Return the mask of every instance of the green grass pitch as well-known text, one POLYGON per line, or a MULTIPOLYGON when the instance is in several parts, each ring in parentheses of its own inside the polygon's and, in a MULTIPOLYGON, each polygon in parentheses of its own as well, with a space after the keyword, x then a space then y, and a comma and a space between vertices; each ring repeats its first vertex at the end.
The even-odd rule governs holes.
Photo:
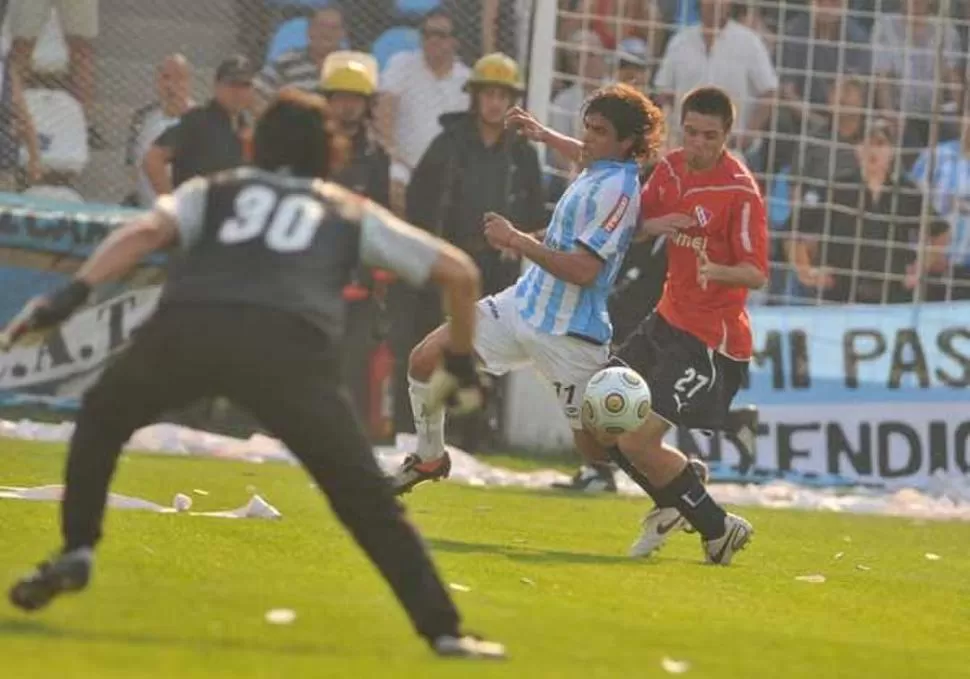
MULTIPOLYGON (((506 642, 511 658, 501 665, 437 660, 415 636, 390 593, 338 524, 300 469, 276 464, 258 465, 213 460, 125 455, 112 490, 168 504, 175 493, 203 489, 210 495, 195 498, 194 510, 223 509, 242 505, 255 489, 283 512, 283 521, 232 520, 111 510, 92 588, 82 594, 60 599, 44 612, 27 616, 0 601, 0 674, 11 679, 281 677, 662 677, 664 656, 691 663, 684 676, 750 679, 933 677, 969 677, 970 525, 819 513, 742 509, 757 529, 755 540, 730 568, 703 566, 697 536, 677 534, 657 559, 633 561, 624 556, 648 503, 644 499, 571 497, 547 493, 472 488, 449 484, 426 485, 405 499, 411 515, 427 539, 446 581, 469 589, 453 592, 469 628, 506 642), (271 608, 292 608, 298 617, 286 627, 267 624, 263 615, 271 608), (824 574, 822 585, 795 581, 797 575, 824 574), (927 561, 927 551, 943 557, 927 561)), ((57 506, 53 503, 0 501, 0 584, 2 588, 57 545, 57 506)), ((60 482, 63 447, 4 441, 0 443, 0 485, 35 485, 60 482)))

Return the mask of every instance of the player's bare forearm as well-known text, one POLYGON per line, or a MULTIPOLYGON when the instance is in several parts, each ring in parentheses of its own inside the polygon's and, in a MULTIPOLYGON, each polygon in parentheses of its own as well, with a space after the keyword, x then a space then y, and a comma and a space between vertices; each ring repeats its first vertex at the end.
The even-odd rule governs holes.
POLYGON ((568 283, 584 286, 588 286, 594 282, 602 267, 602 261, 590 252, 579 250, 571 252, 563 252, 546 247, 532 236, 519 232, 513 238, 509 246, 519 255, 528 259, 555 277, 568 283))
POLYGON ((570 162, 577 163, 581 162, 583 147, 582 142, 574 138, 564 135, 549 128, 545 128, 542 137, 542 142, 557 152, 564 158, 570 162))
POLYGON ((136 218, 111 233, 101 244, 79 270, 76 277, 91 286, 118 279, 133 270, 143 258, 156 251, 167 247, 173 243, 177 237, 177 231, 173 222, 159 213, 155 212, 136 218))
POLYGON ((753 264, 745 263, 733 265, 714 264, 710 263, 706 271, 706 277, 708 281, 727 286, 740 287, 751 289, 760 289, 767 283, 767 277, 763 271, 753 264))
POLYGON ((475 307, 480 295, 480 274, 474 262, 462 251, 451 246, 446 246, 442 250, 432 268, 431 279, 442 287, 445 309, 449 319, 449 348, 453 353, 466 355, 472 353, 476 314, 475 307))

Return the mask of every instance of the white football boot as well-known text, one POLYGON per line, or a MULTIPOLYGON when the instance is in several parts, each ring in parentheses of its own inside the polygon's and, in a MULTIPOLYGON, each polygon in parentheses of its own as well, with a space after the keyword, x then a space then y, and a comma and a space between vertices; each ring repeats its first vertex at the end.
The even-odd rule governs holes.
POLYGON ((725 532, 722 537, 711 540, 701 540, 706 562, 710 564, 729 565, 735 553, 744 549, 753 535, 754 531, 753 526, 742 517, 728 513, 725 519, 725 532))
MULTIPOLYGON (((641 524, 641 534, 629 549, 630 557, 639 558, 648 556, 659 549, 673 532, 680 530, 693 533, 693 529, 676 507, 660 507, 654 506, 646 515, 641 524)), ((698 459, 691 459, 689 463, 703 483, 707 483, 709 476, 709 470, 706 464, 698 459)))
POLYGON ((434 639, 432 643, 432 649, 438 656, 453 658, 472 658, 498 660, 507 658, 505 647, 501 643, 489 641, 470 635, 460 637, 448 636, 441 636, 434 639))
POLYGON ((449 476, 451 469, 450 457, 446 451, 439 457, 425 462, 416 454, 409 454, 396 471, 389 478, 396 496, 409 492, 417 485, 429 481, 439 481, 449 476))

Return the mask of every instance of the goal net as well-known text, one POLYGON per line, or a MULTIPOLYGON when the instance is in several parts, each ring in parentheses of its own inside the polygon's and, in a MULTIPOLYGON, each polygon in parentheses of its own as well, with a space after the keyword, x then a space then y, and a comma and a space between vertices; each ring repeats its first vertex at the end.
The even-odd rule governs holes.
MULTIPOLYGON (((550 0, 537 2, 537 11, 554 19, 535 22, 531 74, 544 76, 530 91, 530 105, 541 108, 547 122, 564 133, 579 134, 581 121, 578 114, 584 97, 603 83, 622 80, 642 88, 669 111, 669 149, 680 144, 678 100, 693 86, 720 85, 732 95, 738 114, 731 145, 758 177, 768 204, 771 241, 771 282, 756 300, 775 304, 896 303, 970 298, 970 144, 966 126, 968 3, 921 0, 808 0, 804 2, 697 0, 550 0), (706 42, 703 26, 720 27, 718 31, 706 42)), ((571 168, 552 156, 546 157, 554 191, 568 179, 571 168)))

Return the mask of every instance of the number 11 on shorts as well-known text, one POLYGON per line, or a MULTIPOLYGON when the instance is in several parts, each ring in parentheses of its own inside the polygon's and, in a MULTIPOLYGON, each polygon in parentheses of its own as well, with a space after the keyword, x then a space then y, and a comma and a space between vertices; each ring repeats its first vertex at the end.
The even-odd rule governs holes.
POLYGON ((576 387, 575 385, 564 385, 560 382, 555 382, 553 383, 556 393, 558 399, 562 399, 565 393, 565 405, 572 405, 574 402, 576 387))

